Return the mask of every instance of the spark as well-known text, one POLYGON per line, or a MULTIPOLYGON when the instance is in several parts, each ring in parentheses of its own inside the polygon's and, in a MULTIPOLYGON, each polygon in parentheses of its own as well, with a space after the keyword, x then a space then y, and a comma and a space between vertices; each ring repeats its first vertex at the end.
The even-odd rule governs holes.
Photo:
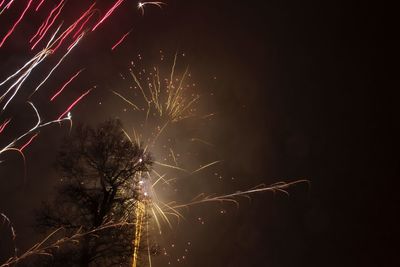
POLYGON ((146 5, 153 5, 158 7, 161 8, 163 7, 161 6, 166 4, 162 2, 139 2, 138 4, 138 8, 141 12, 143 16, 144 14, 144 9, 146 5))
POLYGON ((4 218, 3 219, 3 223, 7 223, 10 230, 12 241, 14 248, 14 256, 17 256, 18 250, 16 246, 16 237, 17 237, 15 229, 11 221, 4 213, 0 213, 0 217, 4 218))
POLYGON ((213 146, 215 145, 211 143, 206 141, 199 138, 191 138, 192 143, 193 142, 197 142, 196 141, 204 144, 209 146, 213 146))
POLYGON ((110 15, 114 12, 117 7, 119 7, 124 0, 118 0, 108 11, 98 23, 92 28, 92 32, 96 30, 110 15))
POLYGON ((235 198, 240 197, 247 197, 251 194, 265 192, 269 191, 270 192, 275 192, 279 191, 288 195, 289 194, 287 190, 291 186, 304 183, 309 184, 309 180, 304 179, 300 180, 297 180, 293 182, 285 183, 287 182, 281 182, 274 184, 270 186, 261 185, 256 187, 256 188, 244 191, 237 191, 239 192, 224 195, 214 196, 213 195, 201 197, 205 194, 201 194, 198 200, 195 199, 194 201, 185 204, 181 204, 173 206, 174 209, 179 209, 201 204, 209 202, 230 202, 234 203, 238 206, 239 204, 235 198))
MULTIPOLYGON (((34 0, 29 0, 29 3, 28 1, 27 5, 18 19, 14 24, 12 27, 3 38, 1 42, 0 43, 0 49, 4 44, 5 42, 8 38, 14 31, 15 29, 22 20, 26 13, 30 7, 33 1, 34 0)), ((14 1, 11 1, 7 7, 8 8, 11 4, 14 1)))
POLYGON ((135 219, 136 217, 135 226, 136 224, 135 231, 135 237, 133 241, 133 246, 134 250, 132 260, 132 267, 136 267, 137 266, 139 251, 140 243, 142 232, 143 221, 146 210, 146 205, 142 202, 139 201, 137 204, 138 205, 135 210, 136 214, 135 219))
POLYGON ((175 154, 172 148, 170 148, 171 156, 173 159, 176 166, 178 166, 178 164, 176 159, 175 154))
POLYGON ((134 224, 126 221, 116 222, 109 221, 98 227, 92 230, 84 231, 80 228, 70 236, 64 234, 62 239, 58 239, 58 238, 53 241, 55 236, 66 229, 62 227, 56 229, 45 237, 39 242, 35 244, 30 248, 20 255, 15 254, 15 256, 11 257, 4 263, 0 265, 0 267, 5 267, 14 266, 18 263, 30 257, 35 255, 39 255, 52 256, 51 252, 58 249, 62 246, 68 243, 79 243, 82 238, 89 235, 95 235, 99 233, 108 229, 112 229, 119 228, 126 226, 134 226, 134 224))
POLYGON ((184 169, 177 166, 167 164, 156 161, 154 161, 154 164, 165 167, 173 169, 179 170, 186 173, 190 173, 188 171, 184 169))
POLYGON ((206 164, 206 165, 199 168, 192 172, 192 174, 196 173, 207 168, 212 166, 221 162, 222 161, 217 160, 219 161, 210 162, 212 163, 206 164))
POLYGON ((125 39, 131 32, 133 30, 130 30, 130 31, 123 35, 115 44, 116 45, 113 45, 111 49, 112 51, 122 43, 125 39))
POLYGON ((74 75, 62 86, 60 90, 55 93, 50 99, 50 101, 52 101, 60 94, 61 94, 66 87, 67 86, 81 73, 84 69, 79 70, 75 75, 74 75))
POLYGON ((136 110, 140 110, 137 105, 136 105, 129 100, 127 99, 123 96, 117 92, 116 91, 112 91, 112 92, 123 100, 130 105, 136 110))

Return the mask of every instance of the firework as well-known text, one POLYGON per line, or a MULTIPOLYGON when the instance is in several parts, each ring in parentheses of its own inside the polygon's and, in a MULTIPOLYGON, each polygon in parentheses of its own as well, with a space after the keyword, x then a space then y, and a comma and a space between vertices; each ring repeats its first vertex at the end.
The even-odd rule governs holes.
POLYGON ((9 123, 10 123, 11 119, 7 119, 7 120, 3 122, 0 126, 0 135, 2 133, 9 123))
MULTIPOLYGON (((26 13, 30 7, 32 3, 33 0, 29 0, 29 3, 28 1, 27 5, 18 19, 14 24, 12 27, 3 38, 1 42, 0 43, 0 49, 4 44, 5 42, 8 38, 14 31, 15 29, 22 20, 26 13)), ((9 5, 12 3, 11 1, 9 5)), ((7 8, 9 7, 8 5, 7 8)))
POLYGON ((85 69, 82 69, 80 70, 74 75, 59 89, 50 99, 50 101, 52 101, 63 92, 66 87, 78 76, 79 76, 79 74, 85 69))
MULTIPOLYGON (((223 161, 218 160, 203 164, 198 168, 191 170, 186 166, 179 165, 178 154, 175 148, 163 141, 172 127, 177 127, 179 121, 191 119, 202 120, 211 118, 215 114, 201 115, 196 113, 200 96, 193 87, 194 83, 190 82, 190 73, 188 67, 178 70, 178 53, 176 53, 168 73, 166 75, 162 67, 154 67, 149 71, 132 62, 133 68, 129 69, 129 73, 132 78, 132 83, 130 87, 138 97, 130 97, 112 90, 114 94, 131 107, 135 113, 141 114, 142 129, 134 129, 133 138, 125 131, 129 139, 137 143, 144 142, 145 150, 160 151, 159 147, 164 147, 166 155, 159 153, 155 156, 165 160, 160 161, 154 160, 154 169, 144 174, 139 174, 135 179, 141 179, 138 190, 143 194, 142 200, 132 206, 132 212, 136 214, 136 224, 133 257, 132 255, 133 267, 136 267, 139 257, 138 253, 141 239, 145 231, 147 238, 147 244, 149 244, 149 231, 156 228, 161 235, 164 223, 170 228, 174 228, 171 217, 179 220, 185 217, 180 210, 209 203, 232 203, 239 206, 239 198, 246 197, 257 193, 272 192, 280 192, 286 194, 289 187, 302 183, 307 183, 307 180, 299 180, 287 183, 281 182, 269 186, 262 184, 250 189, 233 193, 217 195, 213 194, 200 194, 187 203, 178 203, 173 199, 168 201, 162 200, 157 193, 159 185, 169 184, 177 178, 168 179, 169 174, 168 170, 181 172, 185 176, 198 174, 216 166, 223 161), (150 229, 150 222, 142 220, 143 216, 151 217, 155 227, 150 229)), ((213 147, 211 143, 199 138, 192 137, 188 141, 197 142, 213 147)), ((148 262, 151 267, 151 254, 147 245, 148 262)), ((165 57, 161 55, 161 62, 165 57)), ((141 56, 137 57, 141 60, 141 56)))
POLYGON ((92 31, 94 31, 109 17, 115 10, 116 9, 121 5, 124 0, 119 0, 115 2, 115 3, 107 12, 100 20, 92 29, 92 31))
MULTIPOLYGON (((53 32, 44 48, 24 64, 16 71, 0 82, 0 87, 7 86, 0 96, 0 102, 3 112, 15 98, 33 72, 51 55, 55 55, 58 48, 70 38, 72 38, 66 51, 43 79, 34 88, 31 97, 42 88, 67 57, 86 35, 87 31, 90 27, 89 23, 94 13, 94 9, 95 3, 93 3, 69 26, 62 30, 62 21, 59 25, 53 32)), ((71 119, 70 111, 93 89, 90 89, 77 98, 56 120, 46 122, 42 122, 38 112, 33 102, 29 102, 38 117, 38 121, 37 125, 21 135, 16 137, 4 147, 0 148, 0 155, 7 151, 16 151, 22 154, 23 150, 34 141, 40 128, 53 123, 71 119), (30 138, 22 145, 18 144, 26 138, 30 138)), ((35 34, 28 40, 32 50, 34 49, 43 41, 62 15, 63 9, 68 1, 60 0, 49 11, 35 34)), ((10 38, 19 25, 21 26, 26 14, 31 8, 37 11, 42 7, 45 2, 44 0, 38 2, 36 6, 32 7, 34 3, 30 0, 27 3, 24 9, 2 39, 0 44, 0 48, 4 45, 5 41, 10 38)), ((66 81, 59 90, 50 97, 50 102, 56 99, 67 87, 71 83, 79 76, 83 69, 82 69, 66 81)), ((0 129, 0 133, 4 131, 9 125, 11 118, 1 120, 0 129)), ((9 8, 14 1, 0 1, 0 7, 3 11, 9 8)), ((111 15, 112 12, 108 12, 107 17, 111 15)), ((119 5, 123 1, 118 1, 119 5)))
POLYGON ((35 10, 37 12, 45 1, 46 0, 41 0, 41 2, 39 2, 35 10))
POLYGON ((166 4, 162 2, 139 2, 138 4, 138 8, 141 12, 143 16, 145 11, 145 6, 150 5, 156 6, 160 8, 161 8, 163 7, 161 6, 166 4))
POLYGON ((111 50, 113 50, 119 46, 125 39, 130 33, 132 30, 131 30, 125 34, 112 46, 111 50))
MULTIPOLYGON (((16 254, 8 259, 5 263, 1 264, 0 267, 6 267, 13 266, 32 256, 35 256, 39 255, 51 257, 54 251, 67 244, 68 243, 77 244, 85 236, 92 235, 96 235, 108 229, 124 227, 131 227, 135 225, 130 222, 124 221, 118 222, 108 221, 103 224, 95 229, 87 231, 83 231, 82 229, 78 229, 76 232, 69 236, 67 236, 62 232, 66 230, 62 227, 55 230, 45 237, 45 238, 28 249, 20 255, 16 254)), ((12 226, 10 221, 4 214, 0 213, 0 216, 8 219, 4 219, 12 226)), ((16 237, 15 232, 12 227, 13 239, 17 238, 16 237)), ((15 251, 17 251, 16 247, 14 245, 15 251)))
MULTIPOLYGON (((0 16, 4 11, 5 10, 10 8, 12 4, 15 0, 10 0, 4 7, 0 12, 0 16)), ((0 7, 4 4, 5 0, 3 0, 1 3, 0 7)))
POLYGON ((29 102, 30 105, 34 111, 36 115, 37 119, 37 121, 35 125, 27 131, 18 137, 17 137, 7 145, 4 147, 0 149, 0 155, 6 152, 11 151, 16 151, 20 153, 23 156, 22 150, 31 143, 36 136, 32 138, 26 143, 19 148, 16 148, 16 146, 19 142, 19 141, 45 127, 51 124, 57 123, 61 123, 62 121, 71 120, 71 118, 70 113, 68 116, 60 117, 59 119, 46 122, 43 122, 39 113, 37 109, 34 105, 33 103, 29 102))
POLYGON ((76 99, 63 113, 59 116, 58 120, 60 120, 65 117, 65 115, 69 114, 71 110, 75 106, 87 95, 91 92, 93 88, 92 88, 88 90, 76 99))
POLYGON ((39 36, 39 39, 32 45, 31 50, 33 50, 36 46, 42 39, 46 34, 48 31, 52 26, 60 14, 63 8, 64 4, 64 0, 61 0, 57 6, 50 12, 48 17, 47 17, 46 21, 42 23, 35 35, 31 38, 29 42, 32 43, 37 36, 39 36), (53 18, 54 11, 55 12, 57 12, 54 16, 53 18), (49 24, 49 22, 51 18, 51 22, 49 24))
MULTIPOLYGON (((170 144, 164 144, 163 140, 171 128, 176 126, 178 122, 189 119, 207 119, 215 114, 201 115, 196 112, 200 96, 189 82, 190 74, 188 66, 183 71, 177 70, 177 60, 178 54, 176 53, 172 64, 166 76, 159 67, 154 67, 149 71, 136 69, 133 62, 129 73, 132 78, 132 88, 140 97, 131 97, 113 90, 115 95, 131 106, 134 112, 139 112, 143 118, 143 129, 133 129, 133 137, 127 136, 136 143, 144 143, 144 150, 157 150, 161 147, 166 147, 164 151, 159 153, 160 161, 154 161, 156 167, 151 171, 144 173, 138 173, 136 178, 139 182, 139 189, 142 194, 141 200, 132 204, 132 208, 127 210, 126 219, 134 217, 134 221, 110 222, 86 233, 79 231, 70 237, 63 237, 49 243, 50 240, 61 232, 61 227, 19 256, 12 257, 1 267, 14 265, 32 255, 51 255, 52 251, 67 242, 78 242, 82 236, 96 233, 104 229, 125 225, 135 227, 134 250, 132 256, 132 265, 136 267, 139 257, 139 248, 144 232, 149 233, 152 229, 144 218, 150 217, 161 235, 164 225, 173 228, 173 218, 180 219, 184 217, 180 210, 193 206, 213 202, 229 202, 239 205, 237 198, 246 197, 252 194, 266 192, 281 192, 287 194, 287 189, 295 184, 308 182, 304 180, 288 183, 280 183, 270 186, 262 185, 243 191, 221 195, 212 195, 200 194, 187 203, 177 203, 175 199, 164 201, 157 193, 157 187, 161 185, 171 185, 176 178, 170 178, 169 170, 178 171, 186 176, 200 173, 210 168, 214 168, 220 164, 221 160, 203 163, 200 167, 192 168, 181 164, 179 151, 170 144), (165 151, 169 156, 163 155, 165 151)), ((0 83, 0 87, 8 86, 0 97, 3 112, 16 97, 31 74, 50 56, 57 55, 57 51, 65 44, 66 49, 56 63, 38 85, 34 87, 31 97, 44 86, 78 44, 91 33, 95 32, 107 20, 113 15, 117 8, 123 4, 124 0, 117 0, 98 21, 91 25, 91 20, 96 12, 94 8, 96 3, 91 4, 72 24, 65 26, 61 19, 67 0, 60 0, 47 14, 34 35, 27 39, 29 47, 33 50, 40 46, 45 39, 50 39, 38 53, 0 83)), ((52 124, 59 124, 65 121, 72 123, 71 110, 82 101, 95 87, 84 92, 69 105, 56 119, 43 122, 38 110, 33 102, 27 102, 37 117, 36 123, 25 132, 15 137, 2 148, 0 146, 0 156, 11 151, 21 154, 25 162, 24 152, 36 139, 41 129, 52 124)), ((41 8, 44 12, 44 0, 38 1, 36 7, 32 7, 34 0, 29 0, 18 18, 2 38, 0 44, 0 48, 12 37, 14 32, 20 27, 27 13, 31 9, 37 11, 41 8)), ((81 69, 66 81, 57 92, 48 98, 52 102, 79 76, 83 69, 81 69)), ((139 2, 137 7, 144 16, 145 6, 155 6, 159 8, 166 4, 162 2, 139 2)), ((0 118, 0 134, 10 127, 12 117, 0 118)), ((1 13, 11 7, 15 0, 0 2, 1 13)), ((114 50, 124 41, 131 31, 123 35, 110 49, 114 50)), ((194 136, 191 141, 213 146, 210 142, 194 136)), ((147 234, 147 253, 148 261, 151 267, 150 240, 147 234)), ((10 223, 6 215, 0 214, 2 218, 10 223)), ((16 233, 12 230, 14 240, 16 233)), ((40 11, 34 14, 39 16, 40 11)))

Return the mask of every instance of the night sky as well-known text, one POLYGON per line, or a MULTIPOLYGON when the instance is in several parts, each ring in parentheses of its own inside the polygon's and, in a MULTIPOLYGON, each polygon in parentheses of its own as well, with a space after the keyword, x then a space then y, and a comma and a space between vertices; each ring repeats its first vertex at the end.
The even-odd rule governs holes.
MULTIPOLYGON (((215 145, 208 149, 191 147, 195 152, 187 161, 191 164, 220 160, 224 162, 196 177, 186 177, 175 185, 178 191, 172 196, 180 203, 201 192, 224 194, 246 190, 263 183, 269 185, 280 181, 309 180, 311 186, 299 185, 289 189, 290 195, 266 193, 252 195, 251 200, 241 199, 239 208, 228 204, 207 204, 184 211, 186 219, 164 234, 160 242, 172 255, 155 257, 153 266, 267 266, 271 267, 308 266, 393 266, 396 256, 394 247, 389 246, 396 221, 388 219, 397 207, 389 181, 398 171, 398 161, 395 157, 394 99, 388 92, 376 72, 383 69, 383 51, 378 49, 380 26, 378 8, 365 2, 277 1, 212 1, 172 0, 160 8, 148 6, 143 17, 136 8, 137 2, 129 0, 124 3, 99 30, 87 36, 64 62, 41 91, 32 98, 46 121, 60 114, 77 97, 93 85, 97 87, 72 112, 74 125, 80 122, 94 125, 109 118, 119 117, 129 128, 137 123, 128 106, 109 91, 129 92, 129 85, 119 74, 127 75, 131 61, 138 62, 138 54, 142 56, 141 64, 151 67, 159 58, 161 50, 170 64, 176 51, 180 56, 177 64, 190 67, 191 77, 201 98, 199 110, 217 114, 205 124, 194 121, 182 122, 173 133, 178 149, 184 150, 183 141, 197 135, 215 145), (69 77, 81 68, 86 68, 79 78, 56 103, 48 104, 48 97, 69 77), (132 29, 131 33, 117 49, 110 51, 111 46, 125 33, 132 29), (181 255, 186 255, 185 260, 176 262, 181 255)), ((51 199, 58 178, 53 167, 55 156, 64 136, 68 134, 68 122, 60 127, 56 125, 45 128, 26 150, 26 175, 21 157, 12 153, 1 155, 0 174, 0 211, 8 215, 17 231, 17 242, 22 250, 40 238, 32 229, 33 213, 43 200, 51 199)), ((42 17, 30 14, 0 50, 0 79, 4 79, 35 54, 28 49, 27 40, 40 24, 42 17)), ((1 116, 0 124, 12 114, 17 122, 0 136, 1 147, 16 134, 34 123, 34 114, 25 102, 32 89, 25 89, 1 116)), ((0 36, 4 35, 10 25, 25 4, 15 3, 15 9, 0 16, 0 36)), ((55 63, 56 58, 50 58, 43 67, 31 75, 24 87, 29 88, 38 83, 55 63)), ((69 1, 63 17, 68 24, 88 7, 69 1)), ((0 240, 0 258, 6 254, 11 245, 0 240)), ((114 1, 104 0, 99 5, 103 14, 114 1)))

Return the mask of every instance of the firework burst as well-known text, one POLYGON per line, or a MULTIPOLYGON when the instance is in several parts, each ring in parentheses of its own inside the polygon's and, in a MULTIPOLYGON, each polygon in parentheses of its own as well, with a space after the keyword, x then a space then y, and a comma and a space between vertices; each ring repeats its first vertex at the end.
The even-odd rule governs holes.
MULTIPOLYGON (((187 120, 208 120, 215 114, 198 114, 198 107, 201 97, 191 79, 189 67, 178 68, 178 54, 176 54, 167 69, 155 65, 149 69, 140 68, 141 56, 137 62, 132 61, 128 74, 131 80, 131 93, 127 94, 116 90, 112 91, 114 95, 130 106, 135 114, 139 114, 140 120, 132 131, 125 130, 127 136, 132 141, 143 146, 144 150, 155 154, 156 158, 154 169, 150 171, 137 173, 135 178, 140 184, 125 189, 121 194, 130 194, 137 189, 141 194, 140 201, 132 201, 131 208, 126 210, 126 216, 123 222, 109 223, 87 233, 79 231, 70 237, 57 238, 54 242, 47 242, 63 229, 57 230, 22 254, 11 257, 3 266, 10 266, 32 255, 49 255, 51 251, 68 242, 77 242, 82 236, 96 233, 104 229, 126 225, 135 226, 135 236, 133 243, 132 266, 136 267, 140 256, 140 247, 144 238, 147 245, 147 262, 152 265, 152 254, 149 237, 149 232, 163 233, 165 227, 174 228, 174 221, 185 218, 182 210, 192 206, 213 202, 222 203, 229 202, 239 206, 238 198, 264 192, 281 192, 287 194, 290 186, 308 181, 302 180, 289 183, 278 183, 270 186, 262 185, 247 190, 220 195, 200 194, 187 203, 179 203, 174 199, 167 199, 159 194, 159 186, 168 185, 172 191, 174 182, 182 176, 196 175, 212 168, 216 168, 222 162, 219 158, 192 168, 182 163, 182 152, 168 140, 171 131, 176 131, 180 122, 187 120)), ((79 14, 71 24, 65 23, 63 19, 64 7, 68 4, 66 0, 61 0, 51 7, 46 6, 46 1, 35 1, 29 0, 17 18, 0 39, 0 49, 4 48, 23 24, 28 13, 39 16, 41 12, 46 13, 34 34, 27 39, 27 47, 36 54, 15 71, 9 70, 12 74, 0 81, 0 105, 3 112, 21 95, 21 90, 26 90, 30 97, 24 100, 36 115, 36 122, 21 134, 16 134, 0 148, 0 156, 11 151, 21 154, 25 162, 24 151, 36 140, 41 129, 53 124, 59 124, 65 121, 72 123, 72 109, 84 99, 96 86, 79 93, 75 100, 53 119, 43 120, 33 100, 34 95, 42 92, 64 61, 81 43, 85 39, 98 33, 108 23, 112 23, 111 19, 121 8, 126 1, 116 0, 100 17, 96 16, 99 12, 95 3, 84 6, 84 12, 79 14), (32 87, 25 86, 26 82, 50 57, 58 58, 41 81, 32 87)), ((64 84, 56 91, 46 97, 50 103, 58 99, 71 83, 79 77, 84 68, 80 66, 75 69, 75 74, 64 78, 64 84)), ((0 113, 0 138, 14 124, 14 115, 3 117, 5 113, 0 113)), ((146 6, 162 7, 164 2, 139 2, 137 8, 143 16, 146 6)), ((6 15, 7 10, 16 2, 3 0, 0 4, 0 16, 6 15)), ((113 51, 129 36, 130 32, 120 31, 121 38, 110 46, 113 51)), ((208 146, 213 145, 209 142, 197 137, 191 137, 188 142, 198 142, 208 146)), ((2 219, 11 225, 10 221, 4 214, 0 214, 2 219)), ((15 237, 14 229, 10 225, 14 241, 15 237)), ((161 62, 165 58, 161 52, 161 62)))
MULTIPOLYGON (((188 67, 178 67, 178 52, 174 56, 170 66, 165 66, 164 54, 160 51, 160 63, 164 62, 163 66, 154 66, 149 69, 143 68, 141 64, 142 56, 138 55, 137 62, 132 61, 129 69, 130 83, 130 93, 124 94, 115 90, 111 92, 131 107, 135 115, 139 114, 139 119, 135 118, 135 125, 140 125, 140 128, 133 128, 132 135, 125 131, 127 137, 133 142, 141 144, 145 147, 145 151, 149 151, 155 154, 154 168, 149 172, 137 174, 136 179, 140 181, 138 190, 142 195, 141 202, 132 204, 132 209, 136 216, 137 227, 135 231, 134 248, 132 266, 136 267, 140 257, 139 252, 142 236, 147 237, 146 244, 150 243, 149 238, 151 230, 162 236, 164 225, 172 230, 175 221, 184 219, 183 211, 193 206, 209 203, 232 203, 239 207, 239 198, 248 197, 253 194, 267 192, 280 192, 288 195, 288 188, 300 183, 308 183, 307 179, 287 183, 281 182, 268 186, 264 184, 246 190, 220 195, 202 193, 196 196, 190 201, 186 203, 179 203, 175 200, 159 196, 159 186, 167 185, 174 192, 174 182, 188 176, 197 175, 202 172, 207 173, 207 169, 215 168, 223 161, 219 160, 201 164, 199 168, 191 169, 180 162, 181 151, 170 142, 172 134, 179 131, 180 123, 186 120, 199 121, 211 118, 215 113, 204 115, 198 112, 201 97, 195 85, 191 80, 191 74, 188 67), (152 220, 144 220, 145 217, 152 220)), ((200 142, 207 146, 212 144, 199 138, 191 137, 188 142, 200 142)), ((147 262, 152 265, 150 246, 147 244, 147 262)), ((125 75, 120 75, 126 80, 125 75)))

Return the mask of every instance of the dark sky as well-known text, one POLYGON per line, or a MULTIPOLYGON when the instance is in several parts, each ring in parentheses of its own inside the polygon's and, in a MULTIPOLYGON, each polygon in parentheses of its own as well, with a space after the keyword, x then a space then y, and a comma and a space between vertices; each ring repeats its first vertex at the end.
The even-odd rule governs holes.
MULTIPOLYGON (((310 187, 298 186, 290 190, 290 197, 267 193, 253 196, 251 202, 243 200, 239 209, 226 205, 212 205, 193 208, 186 213, 187 219, 168 234, 166 244, 176 243, 178 256, 187 242, 191 242, 190 252, 184 263, 173 262, 173 266, 267 266, 272 267, 307 266, 393 266, 395 255, 389 245, 396 224, 387 216, 395 211, 396 204, 389 181, 398 173, 398 162, 395 157, 394 101, 376 72, 383 69, 384 52, 377 45, 386 39, 377 37, 381 31, 378 8, 363 1, 227 1, 206 1, 176 0, 160 9, 149 7, 142 18, 135 8, 136 1, 127 1, 99 32, 88 37, 62 66, 48 86, 56 87, 79 68, 87 67, 77 85, 71 88, 55 108, 43 103, 47 97, 44 92, 33 98, 47 116, 61 112, 75 97, 92 85, 99 85, 83 104, 73 110, 74 122, 95 123, 118 115, 128 124, 134 124, 122 111, 125 106, 108 91, 124 87, 118 73, 125 73, 132 59, 141 53, 145 61, 157 55, 161 48, 170 59, 177 50, 186 54, 183 64, 187 63, 203 97, 202 107, 217 112, 216 118, 205 129, 198 125, 184 125, 182 129, 206 136, 216 147, 198 158, 225 160, 218 170, 226 179, 221 185, 209 178, 179 185, 187 196, 197 186, 209 192, 228 193, 250 188, 258 184, 307 178, 312 182, 310 187), (120 36, 132 28, 132 33, 116 51, 110 53, 110 47, 120 36), (203 226, 198 223, 199 216, 207 222, 203 226), (217 215, 222 207, 228 214, 217 215), (211 91, 214 97, 207 97, 211 91)), ((23 166, 18 156, 10 155, 0 166, 0 209, 14 222, 22 248, 35 240, 31 227, 32 210, 52 194, 55 176, 52 165, 58 146, 68 126, 46 128, 27 151, 27 175, 25 184, 23 166)), ((30 17, 31 25, 27 22, 0 51, 1 79, 29 58, 23 35, 34 31, 37 19, 30 17)), ((16 104, 9 111, 28 124, 33 118, 25 104, 16 104)), ((158 266, 166 266, 167 259, 156 259, 158 266)), ((74 18, 76 10, 68 9, 67 14, 74 18)), ((101 1, 106 8, 113 1, 101 1)), ((13 133, 6 133, 0 139, 8 137, 13 133)), ((8 28, 1 27, 1 35, 8 28)), ((0 249, 7 249, 1 242, 0 249)), ((0 17, 2 25, 6 20, 0 17)))

